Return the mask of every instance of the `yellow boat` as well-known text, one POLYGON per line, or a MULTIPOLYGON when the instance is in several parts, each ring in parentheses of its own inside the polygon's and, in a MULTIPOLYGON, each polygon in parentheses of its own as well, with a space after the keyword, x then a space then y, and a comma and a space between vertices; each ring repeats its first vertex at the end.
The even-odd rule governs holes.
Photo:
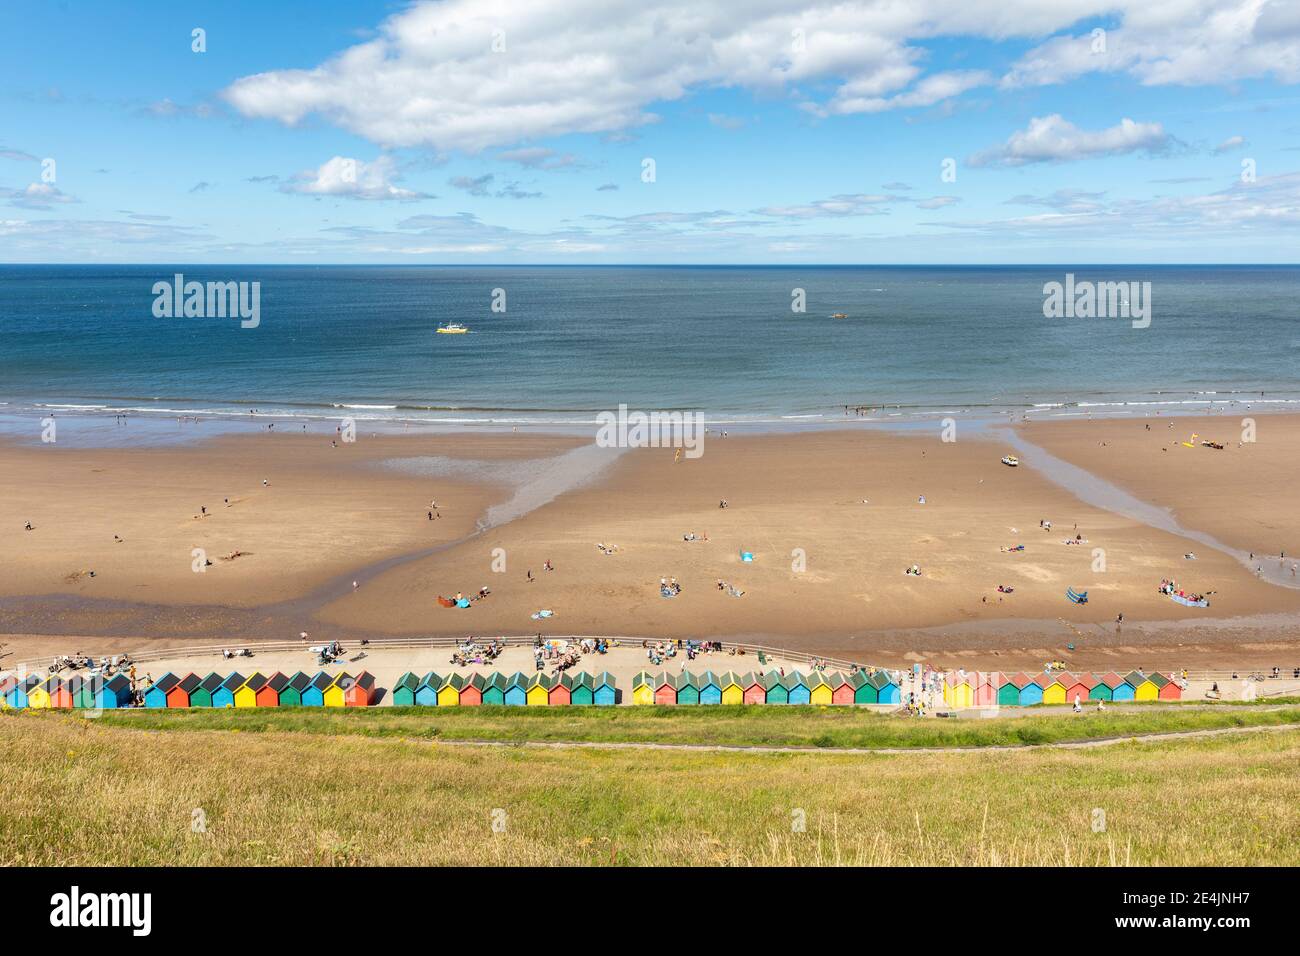
POLYGON ((438 334, 464 334, 469 331, 464 325, 457 323, 451 323, 440 327, 436 330, 438 334))

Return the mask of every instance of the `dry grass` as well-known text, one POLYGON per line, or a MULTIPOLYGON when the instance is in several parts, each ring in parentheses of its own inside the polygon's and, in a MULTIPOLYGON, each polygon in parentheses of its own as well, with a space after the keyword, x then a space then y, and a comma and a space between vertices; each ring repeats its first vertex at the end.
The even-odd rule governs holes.
POLYGON ((1213 739, 1190 739, 1079 750, 857 756, 828 753, 774 754, 465 747, 408 739, 270 732, 142 730, 49 713, 0 720, 0 766, 6 798, 0 806, 0 865, 242 865, 523 864, 1219 865, 1300 863, 1300 731, 1288 730, 1213 739), (1094 832, 1094 807, 1106 811, 1105 832, 1094 832), (204 813, 206 833, 192 830, 195 809, 204 813), (796 811, 802 811, 807 832, 792 832, 796 811), (495 810, 503 811, 504 832, 493 832, 495 810))

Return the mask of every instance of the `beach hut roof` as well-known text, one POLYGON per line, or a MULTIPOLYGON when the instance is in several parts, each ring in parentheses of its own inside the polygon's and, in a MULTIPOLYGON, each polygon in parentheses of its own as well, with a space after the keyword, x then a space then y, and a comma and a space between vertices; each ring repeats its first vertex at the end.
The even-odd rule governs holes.
POLYGON ((711 686, 716 687, 720 690, 722 686, 714 672, 706 671, 694 678, 696 685, 701 689, 711 686))
POLYGON ((1156 684, 1157 688, 1162 688, 1166 686, 1171 682, 1169 678, 1157 672, 1153 672, 1149 677, 1152 682, 1156 684))
POLYGON ((507 678, 502 674, 498 672, 493 672, 486 680, 485 689, 496 689, 504 692, 507 686, 507 678))
POLYGON ((119 673, 110 678, 103 686, 115 693, 120 693, 128 689, 130 685, 130 680, 126 675, 119 673))
POLYGON ((572 681, 573 687, 584 687, 588 689, 594 690, 595 682, 589 673, 583 672, 573 676, 572 681))
POLYGON ((827 675, 827 680, 833 689, 837 689, 842 686, 846 685, 853 686, 850 682, 845 674, 839 671, 835 671, 827 675))
POLYGON ((632 684, 633 688, 645 685, 656 686, 655 677, 648 672, 643 670, 637 673, 633 679, 632 684))
POLYGON ((276 672, 265 682, 275 691, 277 695, 289 684, 289 678, 281 672, 276 672))
POLYGON ((1098 678, 1094 675, 1089 673, 1075 675, 1074 685, 1081 685, 1090 690, 1096 686, 1099 682, 1098 678))
POLYGON ((869 677, 869 683, 878 690, 883 689, 893 683, 891 677, 883 670, 878 670, 869 677))
POLYGON ((242 686, 245 682, 246 678, 237 672, 233 672, 224 679, 223 679, 220 686, 232 691, 242 686))
POLYGON ((52 692, 61 689, 65 686, 64 680, 57 675, 51 675, 43 682, 41 686, 48 691, 52 692))
POLYGON ((157 689, 161 691, 165 694, 172 690, 176 685, 180 683, 180 678, 171 672, 167 672, 155 681, 150 689, 157 689))
POLYGON ((869 678, 865 671, 859 670, 850 673, 847 677, 848 683, 855 688, 855 690, 869 683, 869 678))
POLYGON ((1142 674, 1135 670, 1127 675, 1125 679, 1127 683, 1128 683, 1135 688, 1139 687, 1140 685, 1150 679, 1150 678, 1142 674))
POLYGON ((18 683, 17 679, 12 675, 6 675, 0 678, 0 693, 6 693, 18 683))
POLYGON ((1009 678, 1009 682, 1014 685, 1017 689, 1022 689, 1029 685, 1033 680, 1024 672, 1020 672, 1009 678))
POLYGON ((823 673, 817 670, 812 670, 807 679, 807 685, 811 688, 830 684, 823 673))
POLYGON ((323 691, 334 683, 335 677, 327 672, 319 671, 313 677, 310 682, 310 686, 317 690, 323 691))
MULTIPOLYGON (((40 677, 34 674, 31 674, 21 680, 20 685, 25 691, 30 692, 30 690, 40 685, 41 681, 40 677)), ((127 680, 124 676, 123 681, 127 680)))
POLYGON ((487 684, 486 680, 482 674, 478 673, 473 673, 465 677, 465 686, 471 687, 481 692, 487 684))
POLYGON ((809 687, 807 678, 799 670, 793 670, 785 676, 784 681, 785 686, 789 689, 799 686, 809 687))
POLYGON ((1032 679, 1031 683, 1038 685, 1041 688, 1045 690, 1054 682, 1055 678, 1045 672, 1038 675, 1032 679))
POLYGON ((718 687, 723 688, 734 686, 743 687, 740 676, 732 671, 727 671, 718 678, 718 687))
POLYGON ((435 672, 431 671, 423 676, 420 680, 420 684, 424 686, 428 686, 436 690, 442 685, 443 678, 435 672))
POLYGON ((526 687, 529 683, 528 677, 521 672, 517 671, 507 679, 507 688, 516 687, 526 687))
POLYGON ((256 692, 266 685, 268 679, 259 672, 253 672, 246 680, 242 686, 250 689, 256 692))
POLYGON ((1124 678, 1114 672, 1110 672, 1099 679, 1100 683, 1105 685, 1112 689, 1112 690, 1125 682, 1124 678))
POLYGON ((677 685, 673 675, 666 671, 664 671, 654 679, 653 686, 659 688, 667 686, 676 689, 677 685))
POLYGON ((548 690, 553 686, 553 682, 551 678, 543 672, 539 671, 532 674, 529 678, 527 685, 528 689, 530 690, 536 687, 541 687, 548 690))
POLYGON ((355 677, 355 684, 368 691, 374 687, 375 683, 375 677, 369 672, 364 670, 355 677))
POLYGON ((199 685, 203 689, 210 693, 218 688, 222 685, 224 678, 219 674, 215 672, 210 672, 207 676, 203 678, 199 685))
POLYGON ((311 683, 311 676, 300 671, 290 677, 287 685, 300 693, 308 687, 311 683))
POLYGON ((414 691, 419 685, 419 678, 411 672, 404 672, 397 680, 392 687, 394 691, 405 689, 414 691))
POLYGON ((179 685, 184 692, 188 695, 198 688, 201 682, 201 678, 194 673, 190 673, 180 680, 179 685))
POLYGON ((610 672, 606 671, 601 673, 595 680, 595 687, 607 686, 612 688, 616 687, 616 680, 610 672))
POLYGON ((574 685, 574 678, 564 671, 552 677, 550 686, 553 688, 558 686, 571 690, 574 685))
POLYGON ((332 682, 332 686, 348 687, 353 683, 355 679, 350 673, 345 670, 337 674, 332 682))

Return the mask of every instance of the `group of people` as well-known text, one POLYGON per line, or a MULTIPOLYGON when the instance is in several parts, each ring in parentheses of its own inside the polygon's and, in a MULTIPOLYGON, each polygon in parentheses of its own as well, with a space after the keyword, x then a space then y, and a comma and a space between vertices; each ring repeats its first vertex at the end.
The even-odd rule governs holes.
POLYGON ((1189 593, 1184 590, 1177 587, 1176 582, 1172 579, 1162 579, 1161 583, 1158 589, 1158 593, 1169 595, 1176 595, 1193 602, 1200 602, 1206 600, 1209 592, 1205 594, 1197 593, 1189 593))
POLYGON ((472 637, 458 644, 450 659, 450 663, 457 666, 467 666, 471 664, 486 664, 496 659, 506 647, 504 640, 495 638, 486 642, 481 642, 472 637))
MULTIPOLYGON (((58 655, 48 667, 48 673, 57 674, 66 669, 75 670, 84 669, 93 669, 95 665, 94 659, 77 651, 72 655, 58 655)), ((101 659, 100 670, 107 675, 112 672, 113 662, 120 659, 105 657, 101 659)), ((121 655, 120 660, 127 660, 126 655, 121 655)))
POLYGON ((726 582, 721 579, 717 579, 716 584, 718 590, 723 591, 734 597, 739 597, 744 595, 744 590, 737 587, 726 582))

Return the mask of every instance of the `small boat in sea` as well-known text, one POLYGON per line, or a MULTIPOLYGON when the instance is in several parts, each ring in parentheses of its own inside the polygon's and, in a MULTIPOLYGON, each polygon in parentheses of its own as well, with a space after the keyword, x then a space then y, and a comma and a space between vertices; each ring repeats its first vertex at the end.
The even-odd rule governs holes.
POLYGON ((831 315, 830 317, 834 319, 843 319, 848 318, 847 314, 838 312, 831 315))
POLYGON ((1016 456, 1008 455, 1001 458, 1001 462, 1006 465, 1012 467, 1019 467, 1019 460, 1016 456))
POLYGON ((438 327, 437 334, 466 334, 469 330, 463 324, 457 323, 449 323, 446 325, 438 327))

